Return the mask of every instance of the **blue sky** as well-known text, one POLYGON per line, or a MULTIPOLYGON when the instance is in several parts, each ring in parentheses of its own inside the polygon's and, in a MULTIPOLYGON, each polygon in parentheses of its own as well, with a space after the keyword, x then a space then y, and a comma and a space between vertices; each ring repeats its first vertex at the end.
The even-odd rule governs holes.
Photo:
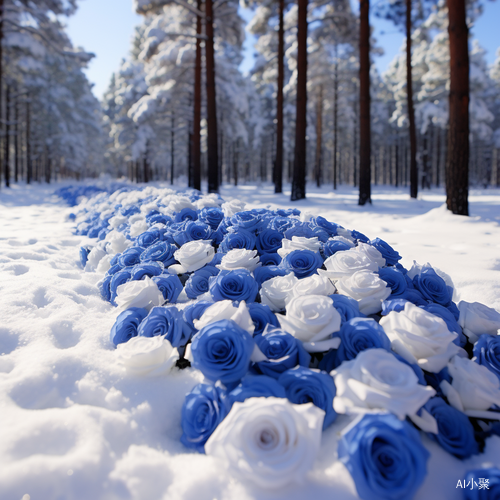
MULTIPOLYGON (((113 71, 118 69, 121 59, 127 57, 134 28, 142 18, 133 12, 131 0, 81 0, 76 14, 68 20, 68 33, 73 43, 96 55, 86 71, 89 80, 94 84, 94 94, 100 99, 108 85, 113 71)), ((500 33, 498 27, 500 19, 500 0, 495 2, 486 0, 484 13, 479 19, 473 29, 473 33, 487 51, 487 60, 490 65, 495 60, 495 51, 500 45, 500 33)), ((404 39, 391 23, 372 17, 371 22, 375 29, 375 35, 385 54, 374 59, 379 71, 383 72, 398 51, 404 39)), ((250 69, 253 61, 253 39, 248 34, 245 44, 244 60, 241 66, 242 71, 250 69)), ((242 11, 243 18, 248 19, 251 14, 249 11, 242 11)))

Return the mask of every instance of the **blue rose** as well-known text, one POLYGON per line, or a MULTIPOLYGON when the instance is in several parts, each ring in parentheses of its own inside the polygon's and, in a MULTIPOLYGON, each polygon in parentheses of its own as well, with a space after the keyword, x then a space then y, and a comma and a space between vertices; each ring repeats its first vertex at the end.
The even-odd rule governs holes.
POLYGON ((194 272, 189 278, 185 284, 185 291, 189 299, 195 299, 199 296, 209 291, 209 277, 215 276, 219 273, 219 269, 215 267, 211 266, 204 266, 204 267, 194 272))
POLYGON ((259 303, 254 302, 247 305, 251 318, 255 327, 254 334, 256 336, 262 333, 268 324, 278 327, 279 326, 279 322, 276 316, 267 305, 259 303))
POLYGON ((198 219, 198 215, 196 211, 188 207, 184 208, 180 212, 176 213, 174 219, 175 223, 178 223, 186 221, 195 221, 198 219))
POLYGON ((120 210, 120 214, 125 217, 129 217, 136 214, 140 213, 140 209, 138 206, 134 205, 131 206, 127 208, 123 208, 120 210))
POLYGON ((254 234, 247 230, 242 228, 231 228, 224 237, 219 245, 218 252, 226 253, 233 249, 241 249, 254 250, 256 243, 256 238, 254 234))
POLYGON ((151 228, 137 237, 137 244, 142 247, 146 248, 161 240, 161 234, 158 228, 151 228))
POLYGON ((333 255, 339 251, 347 251, 353 247, 346 242, 339 240, 330 239, 324 243, 322 250, 325 258, 327 258, 333 255))
POLYGON ((260 232, 257 238, 256 246, 259 254, 270 253, 276 253, 279 248, 280 250, 283 236, 279 231, 272 229, 268 228, 260 232))
POLYGON ((321 268, 323 264, 323 260, 319 253, 306 249, 304 250, 294 250, 285 256, 280 264, 281 268, 294 273, 296 277, 300 279, 311 276, 317 273, 318 268, 321 268))
POLYGON ((493 467, 486 468, 471 470, 466 473, 463 483, 464 493, 464 500, 498 500, 500 497, 500 469, 493 467), (489 488, 482 487, 480 490, 481 479, 484 485, 486 482, 489 488))
POLYGON ((475 454, 479 453, 479 446, 475 439, 474 429, 468 417, 460 411, 448 405, 444 400, 439 397, 433 397, 422 407, 435 418, 438 426, 438 434, 428 433, 428 436, 439 444, 444 450, 460 459, 463 459, 475 454))
POLYGON ((282 259, 280 255, 277 253, 265 253, 260 255, 260 261, 263 267, 264 266, 277 266, 281 263, 282 259))
POLYGON ((299 209, 295 208, 288 208, 286 209, 282 208, 280 209, 276 209, 275 212, 276 215, 284 217, 296 216, 300 216, 301 212, 299 209))
POLYGON ((209 225, 213 230, 217 230, 220 223, 224 219, 224 214, 221 208, 215 207, 204 207, 198 215, 198 220, 204 223, 209 225))
POLYGON ((197 384, 186 397, 182 408, 181 417, 181 424, 183 432, 181 437, 181 441, 186 447, 196 449, 199 453, 204 453, 204 445, 217 427, 227 414, 229 409, 227 402, 227 396, 225 390, 219 387, 205 384, 197 384))
POLYGON ((327 232, 327 234, 331 237, 335 236, 339 233, 337 232, 339 228, 343 227, 335 223, 330 222, 322 216, 319 216, 312 219, 311 222, 316 226, 327 232))
POLYGON ((453 290, 447 286, 444 280, 439 276, 437 274, 434 269, 425 266, 422 271, 413 278, 413 283, 415 287, 422 295, 425 299, 446 306, 451 302, 453 290))
POLYGON ((304 349, 301 342, 290 334, 278 328, 271 328, 261 335, 254 336, 254 340, 261 351, 269 360, 255 363, 255 369, 263 374, 273 378, 277 378, 284 372, 296 366, 301 366, 308 367, 311 359, 311 357, 304 349))
POLYGON ((159 290, 162 294, 165 301, 169 303, 175 303, 177 299, 182 291, 183 287, 181 281, 177 275, 165 274, 161 274, 152 278, 152 279, 156 284, 159 290))
POLYGON ((226 300, 254 302, 258 293, 258 284, 247 269, 237 269, 232 271, 223 270, 215 277, 210 278, 209 285, 209 289, 212 296, 215 301, 226 300))
POLYGON ((256 281, 260 288, 264 282, 275 277, 280 276, 284 276, 289 273, 289 271, 273 265, 267 266, 262 266, 255 269, 253 273, 256 281))
POLYGON ((207 308, 215 303, 211 301, 198 301, 184 308, 182 312, 184 321, 188 324, 192 331, 196 331, 196 328, 194 327, 193 320, 199 320, 207 308))
POLYGON ((82 246, 79 251, 80 263, 84 269, 87 262, 89 253, 92 249, 92 247, 88 245, 84 246, 82 246))
POLYGON ((325 243, 329 237, 327 232, 321 228, 317 226, 310 227, 312 226, 305 222, 298 222, 291 228, 287 229, 284 233, 284 235, 287 239, 292 240, 293 236, 311 238, 318 237, 319 241, 325 243))
POLYGON ((148 247, 140 256, 140 261, 142 262, 157 261, 162 262, 165 267, 168 267, 176 263, 173 253, 177 250, 177 247, 165 241, 160 241, 148 247))
POLYGON ((110 302, 113 303, 117 296, 117 288, 131 279, 131 272, 132 268, 130 266, 129 268, 125 268, 113 275, 110 284, 110 293, 111 291, 110 302))
POLYGON ((474 346, 473 353, 475 357, 475 362, 484 366, 493 373, 500 379, 500 335, 494 336, 486 334, 482 334, 474 346))
POLYGON ((391 348, 391 343, 384 330, 376 321, 370 318, 353 318, 342 325, 338 334, 341 339, 341 343, 337 351, 336 366, 338 366, 345 360, 351 360, 355 358, 359 352, 369 349, 376 348, 382 348, 390 352, 391 348))
POLYGON ((272 218, 268 226, 270 229, 274 229, 283 234, 287 230, 293 227, 296 221, 287 217, 283 216, 277 216, 272 218))
POLYGON ((103 299, 104 300, 110 302, 111 300, 111 296, 110 283, 113 277, 112 275, 107 275, 107 276, 97 284, 100 294, 103 299))
POLYGON ((187 221, 183 229, 183 230, 173 235, 173 239, 178 246, 181 246, 188 242, 198 240, 211 240, 213 232, 209 225, 201 222, 196 221, 187 221))
POLYGON ((338 294, 334 294, 329 296, 332 299, 334 308, 338 311, 341 317, 341 324, 353 318, 360 317, 365 317, 365 315, 360 312, 358 303, 356 300, 346 296, 338 294))
POLYGON ((336 389, 333 378, 326 372, 315 371, 305 367, 300 366, 286 371, 280 375, 278 381, 285 389, 287 398, 294 404, 303 404, 311 402, 316 406, 325 411, 325 416, 323 424, 323 429, 327 428, 336 419, 337 415, 333 408, 333 400, 336 393, 336 389))
POLYGON ((264 375, 255 375, 247 374, 235 388, 230 391, 228 395, 229 403, 231 407, 236 402, 244 402, 246 399, 254 397, 273 397, 286 398, 285 389, 275 379, 264 375))
POLYGON ((221 264, 224 254, 220 253, 215 253, 214 257, 211 262, 206 265, 206 266, 215 267, 220 264, 221 264))
POLYGON ((387 267, 385 268, 380 268, 378 272, 380 279, 386 282, 391 289, 391 298, 402 296, 408 287, 406 279, 404 275, 400 272, 394 268, 387 267))
POLYGON ((382 255, 385 259, 387 265, 395 266, 401 258, 400 254, 396 251, 387 243, 383 240, 379 238, 376 238, 369 243, 376 248, 382 255))
POLYGON ((395 298, 391 299, 387 299, 382 302, 382 310, 380 314, 384 316, 388 315, 391 311, 399 312, 403 310, 408 300, 401 298, 395 298))
POLYGON ((163 263, 159 262, 151 262, 147 263, 143 263, 134 265, 131 271, 131 280, 140 280, 147 276, 151 278, 154 276, 158 276, 163 273, 164 269, 163 263))
POLYGON ((251 335, 231 320, 220 320, 205 326, 193 337, 192 346, 193 366, 201 371, 206 378, 213 381, 219 380, 226 385, 238 382, 247 373, 250 366, 250 361, 255 345, 251 335))
POLYGON ((239 212, 235 214, 231 218, 231 222, 233 226, 237 226, 247 230, 255 234, 259 232, 264 228, 267 223, 266 217, 262 214, 258 213, 258 211, 252 210, 250 211, 245 211, 239 212))
POLYGON ((347 467, 354 481, 359 497, 364 500, 404 500, 413 498, 416 492, 422 484, 427 472, 426 467, 429 453, 422 445, 418 431, 405 421, 400 421, 394 414, 366 414, 346 433, 342 437, 338 446, 338 457, 347 467))
POLYGON ((143 247, 131 247, 126 249, 118 259, 118 262, 122 268, 126 267, 130 267, 140 263, 140 256, 146 248, 143 247))
POLYGON ((370 243, 370 238, 369 238, 362 233, 353 229, 351 232, 351 236, 356 240, 356 244, 360 243, 358 242, 365 243, 370 243))
POLYGON ((123 343, 138 335, 138 329, 142 321, 147 315, 147 310, 140 308, 130 308, 119 314, 112 328, 111 327, 110 338, 111 342, 116 346, 121 343, 123 343))
POLYGON ((418 306, 424 306, 428 304, 427 300, 424 297, 417 289, 407 288, 403 294, 397 297, 400 299, 403 299, 408 301, 418 306))
POLYGON ((171 224, 173 222, 172 218, 166 215, 159 213, 150 216, 149 215, 146 217, 146 221, 150 226, 154 224, 159 223, 167 225, 171 224))
POLYGON ((119 263, 114 263, 116 264, 110 266, 110 267, 106 273, 108 275, 113 275, 120 271, 122 268, 119 263))
POLYGON ((192 332, 188 325, 184 320, 181 312, 175 307, 153 307, 138 329, 138 334, 145 337, 164 336, 171 343, 173 347, 177 347, 184 346, 188 341, 192 332))

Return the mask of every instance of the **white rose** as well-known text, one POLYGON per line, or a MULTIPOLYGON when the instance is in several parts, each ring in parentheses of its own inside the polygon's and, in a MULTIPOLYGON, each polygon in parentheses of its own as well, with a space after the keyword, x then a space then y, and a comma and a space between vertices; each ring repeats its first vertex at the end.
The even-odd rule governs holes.
POLYGON ((458 308, 460 312, 460 316, 458 322, 463 329, 463 333, 468 337, 471 343, 476 343, 480 334, 497 335, 500 328, 500 313, 494 309, 477 302, 470 303, 465 301, 460 301, 458 308))
POLYGON ((123 224, 128 222, 128 217, 120 215, 115 215, 115 216, 109 219, 109 224, 111 228, 116 228, 123 224))
POLYGON ((278 276, 270 279, 262 283, 260 294, 262 303, 270 307, 272 311, 276 312, 285 309, 287 298, 293 287, 299 280, 291 273, 282 277, 278 276))
POLYGON ((179 195, 173 195, 170 199, 168 206, 168 210, 172 213, 177 212, 181 212, 185 208, 189 208, 196 211, 196 207, 191 201, 188 197, 179 195))
POLYGON ((192 272, 197 270, 212 261, 215 253, 210 241, 202 240, 196 240, 183 244, 180 249, 174 252, 174 258, 181 264, 168 267, 170 273, 172 269, 177 274, 181 274, 187 272, 192 272))
POLYGON ((124 236, 124 234, 116 230, 111 230, 107 235, 105 239, 106 243, 108 241, 113 254, 121 253, 134 244, 124 236))
POLYGON ((223 203, 221 206, 222 209, 225 217, 231 217, 235 215, 237 213, 245 210, 246 203, 244 201, 236 199, 223 203))
POLYGON ((172 347, 171 343, 162 336, 147 337, 137 336, 124 343, 118 344, 117 349, 118 359, 125 368, 127 372, 137 376, 146 375, 163 375, 167 373, 174 367, 179 356, 177 349, 172 347))
POLYGON ((338 293, 348 296, 358 301, 360 312, 366 315, 377 313, 382 310, 382 302, 389 297, 391 293, 391 289, 386 282, 380 279, 377 274, 367 271, 357 271, 351 276, 342 278, 335 283, 338 293))
POLYGON ((364 254, 353 248, 352 249, 343 251, 338 251, 334 254, 326 259, 324 263, 326 270, 319 269, 318 273, 331 279, 338 279, 352 276, 355 272, 362 271, 378 271, 379 267, 377 263, 370 259, 364 254))
POLYGON ((239 326, 253 335, 255 328, 247 307, 245 301, 241 301, 238 307, 233 306, 232 300, 224 300, 215 303, 207 308, 199 320, 194 320, 193 322, 196 329, 200 330, 205 326, 213 322, 225 319, 232 320, 239 326))
POLYGON ((131 224, 130 229, 130 234, 133 238, 138 236, 149 229, 149 227, 145 219, 141 219, 131 224))
POLYGON ((286 399, 270 397, 268 398, 250 398, 242 403, 236 402, 227 416, 218 426, 205 445, 206 454, 222 459, 229 471, 243 479, 266 489, 274 489, 281 488, 293 482, 301 482, 313 464, 320 447, 324 411, 310 403, 299 405, 292 404, 286 399))
POLYGON ((376 348, 362 351, 352 361, 345 361, 335 370, 330 373, 334 378, 337 392, 334 401, 334 408, 337 413, 344 413, 351 414, 368 412, 372 410, 382 409, 394 413, 401 421, 407 416, 413 416, 436 392, 433 388, 420 385, 417 377, 411 367, 400 361, 392 354, 383 349, 376 348))
POLYGON ((328 296, 334 294, 336 290, 336 288, 328 278, 316 274, 309 277, 301 279, 294 285, 286 300, 291 300, 291 298, 307 295, 323 295, 328 296))
POLYGON ((495 412, 484 412, 495 404, 500 406, 500 381, 496 375, 489 371, 486 367, 466 358, 455 356, 448 365, 448 371, 453 380, 451 386, 445 379, 439 384, 451 405, 470 416, 484 417, 496 419, 500 419, 500 415, 495 412))
POLYGON ((315 252, 319 252, 321 247, 321 243, 317 237, 310 238, 302 237, 292 236, 292 240, 284 239, 282 241, 282 248, 278 249, 277 253, 283 258, 290 253, 295 250, 302 250, 306 249, 315 252))
POLYGON ((420 367, 428 371, 436 373, 441 371, 452 357, 463 350, 452 342, 458 337, 455 332, 450 332, 444 320, 407 301, 403 310, 399 312, 392 311, 386 316, 381 319, 380 324, 384 329, 391 342, 392 349, 412 364, 418 363, 420 367))
POLYGON ((220 205, 220 201, 218 195, 215 193, 211 193, 203 196, 198 200, 195 201, 196 208, 201 211, 203 208, 212 207, 219 207, 220 205))
POLYGON ((117 297, 115 300, 120 310, 125 310, 134 307, 144 308, 149 311, 155 306, 159 306, 163 304, 164 298, 162 294, 159 290, 155 282, 147 276, 143 280, 135 281, 129 281, 117 287, 117 297))
POLYGON ((386 265, 386 261, 379 250, 373 246, 362 242, 359 242, 355 250, 356 251, 366 256, 370 260, 376 263, 379 267, 383 267, 386 265))
POLYGON ((341 318, 337 310, 334 308, 332 298, 320 295, 308 295, 292 298, 287 304, 286 311, 286 315, 277 315, 279 321, 281 326, 284 330, 303 342, 304 348, 310 352, 315 352, 326 351, 332 348, 338 348, 340 342, 340 338, 336 337, 332 339, 332 333, 340 330, 341 318))
POLYGON ((220 264, 215 266, 222 270, 246 269, 250 272, 253 272, 256 268, 261 266, 260 259, 257 250, 233 249, 224 255, 220 264))

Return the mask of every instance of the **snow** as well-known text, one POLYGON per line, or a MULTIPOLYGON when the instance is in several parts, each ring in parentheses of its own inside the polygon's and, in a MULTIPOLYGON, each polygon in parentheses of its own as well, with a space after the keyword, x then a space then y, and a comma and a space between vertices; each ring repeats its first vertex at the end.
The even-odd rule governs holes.
MULTIPOLYGON (((7 500, 170 499, 332 499, 345 500, 358 498, 352 480, 343 465, 335 459, 338 433, 349 420, 342 415, 323 435, 322 447, 316 463, 305 484, 271 493, 234 479, 212 458, 187 451, 180 442, 180 411, 185 395, 203 376, 192 369, 177 371, 163 378, 137 378, 126 374, 117 362, 116 352, 109 340, 109 332, 118 311, 100 298, 95 285, 102 275, 82 270, 77 253, 83 237, 72 235, 73 224, 67 216, 76 209, 67 207, 52 194, 59 185, 16 186, 0 192, 0 396, 2 423, 0 427, 0 498, 7 500)), ((235 186, 222 186, 222 198, 244 200, 252 206, 297 207, 373 237, 381 237, 403 255, 402 264, 409 269, 414 259, 421 264, 428 262, 451 276, 458 292, 456 299, 481 302, 500 311, 500 189, 470 190, 470 218, 455 216, 445 210, 443 190, 426 191, 416 200, 410 200, 407 189, 373 186, 373 206, 357 207, 357 189, 343 186, 335 193, 329 188, 308 187, 308 198, 292 205, 289 200, 289 187, 282 196, 274 194, 271 184, 235 186)), ((455 487, 467 470, 481 465, 500 465, 500 437, 489 438, 484 453, 461 462, 424 437, 423 442, 432 453, 427 478, 415 499, 462 499, 462 490, 455 487)))

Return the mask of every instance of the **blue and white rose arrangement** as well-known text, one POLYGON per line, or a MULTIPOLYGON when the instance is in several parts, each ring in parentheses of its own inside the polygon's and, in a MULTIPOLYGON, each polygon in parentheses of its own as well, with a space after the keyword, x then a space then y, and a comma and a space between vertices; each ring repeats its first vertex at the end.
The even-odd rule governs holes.
POLYGON ((361 499, 412 499, 425 478, 429 454, 420 438, 424 433, 459 460, 481 452, 487 435, 499 432, 500 408, 500 313, 479 303, 454 302, 450 278, 428 265, 404 269, 399 253, 381 238, 372 239, 320 217, 307 217, 296 210, 244 209, 244 203, 190 190, 182 193, 152 188, 132 190, 123 188, 111 194, 101 193, 88 201, 76 232, 99 240, 96 244, 83 246, 79 255, 85 270, 106 273, 98 287, 103 299, 120 308, 110 338, 126 371, 133 376, 163 376, 173 369, 186 368, 200 371, 206 379, 186 395, 181 416, 183 445, 219 458, 241 478, 264 488, 278 488, 291 481, 303 481, 319 450, 322 431, 336 426, 337 415, 344 415, 337 454, 353 478, 361 499))

